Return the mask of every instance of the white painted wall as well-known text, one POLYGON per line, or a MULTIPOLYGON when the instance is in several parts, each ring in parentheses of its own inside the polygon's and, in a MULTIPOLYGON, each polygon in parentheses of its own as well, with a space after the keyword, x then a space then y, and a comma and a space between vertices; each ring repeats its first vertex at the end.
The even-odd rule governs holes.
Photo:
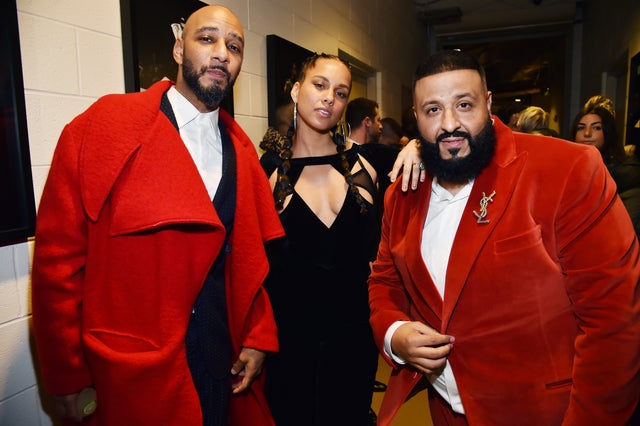
MULTIPOLYGON (((340 48, 381 72, 380 106, 383 114, 401 118, 401 86, 411 84, 411 76, 423 46, 427 44, 415 19, 412 0, 224 0, 220 2, 234 11, 244 25, 247 42, 243 68, 234 90, 234 106, 236 118, 256 144, 260 140, 267 126, 266 34, 276 34, 308 49, 336 54, 340 48)), ((119 0, 17 0, 28 129, 36 204, 39 200, 57 139, 64 125, 85 109, 100 95, 124 92, 124 80, 119 0)), ((34 359, 35 350, 30 339, 30 264, 33 241, 0 248, 0 426, 52 425, 52 421, 42 408, 34 359)))

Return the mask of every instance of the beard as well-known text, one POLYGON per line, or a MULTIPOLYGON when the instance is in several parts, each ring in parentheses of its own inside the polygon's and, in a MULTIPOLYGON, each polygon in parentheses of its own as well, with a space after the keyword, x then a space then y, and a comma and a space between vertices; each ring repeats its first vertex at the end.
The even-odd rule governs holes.
POLYGON ((236 80, 231 80, 231 76, 227 69, 221 66, 210 67, 206 66, 197 71, 191 61, 185 58, 182 65, 182 73, 185 81, 200 101, 210 108, 217 108, 221 102, 229 92, 236 80), (205 87, 199 82, 199 78, 206 73, 207 69, 216 69, 224 72, 226 76, 226 84, 221 87, 217 82, 209 87, 205 87))
POLYGON ((380 134, 379 132, 369 133, 370 140, 369 143, 379 143, 380 138, 380 134))
POLYGON ((423 162, 427 171, 440 180, 455 183, 464 183, 475 178, 488 166, 494 155, 496 146, 495 130, 490 117, 484 128, 473 138, 468 132, 458 131, 451 133, 444 133, 438 136, 435 143, 430 143, 420 136, 421 146, 420 150, 423 162), (470 149, 469 155, 462 157, 458 157, 459 148, 449 150, 453 158, 446 160, 440 156, 440 141, 449 137, 463 137, 467 139, 470 149))

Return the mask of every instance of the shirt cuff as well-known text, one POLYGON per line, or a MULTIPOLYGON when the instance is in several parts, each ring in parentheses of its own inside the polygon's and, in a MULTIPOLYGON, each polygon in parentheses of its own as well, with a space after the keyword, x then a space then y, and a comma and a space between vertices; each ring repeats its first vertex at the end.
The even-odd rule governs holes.
POLYGON ((409 322, 407 321, 396 321, 390 326, 385 334, 384 341, 384 353, 396 363, 400 365, 406 364, 406 361, 394 354, 391 348, 391 340, 393 335, 398 328, 402 325, 409 322))

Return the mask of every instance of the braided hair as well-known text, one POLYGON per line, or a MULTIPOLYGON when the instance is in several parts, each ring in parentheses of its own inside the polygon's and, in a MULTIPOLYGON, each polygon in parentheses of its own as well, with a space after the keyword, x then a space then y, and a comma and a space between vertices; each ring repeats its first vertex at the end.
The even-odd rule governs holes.
POLYGON ((287 174, 290 169, 290 159, 292 155, 291 146, 292 148, 292 141, 291 137, 293 133, 293 127, 290 127, 287 137, 283 137, 278 131, 269 126, 260 144, 260 148, 266 151, 270 151, 276 153, 282 162, 277 169, 277 179, 274 188, 274 196, 276 208, 279 210, 283 209, 284 202, 287 196, 293 193, 293 188, 290 182, 287 174))
MULTIPOLYGON (((290 167, 290 160, 292 156, 292 140, 295 133, 294 123, 292 122, 285 138, 273 128, 268 129, 260 145, 262 149, 276 153, 282 161, 277 170, 277 177, 274 189, 274 196, 276 208, 281 210, 288 195, 292 194, 293 188, 289 179, 288 174, 290 167)), ((348 185, 350 193, 354 196, 362 214, 367 213, 367 204, 354 182, 349 163, 345 152, 346 142, 345 136, 337 131, 337 125, 331 130, 333 142, 336 144, 336 150, 340 155, 344 178, 348 185)), ((316 62, 320 59, 337 60, 341 62, 350 70, 350 65, 345 61, 335 55, 323 53, 315 53, 303 62, 297 81, 301 83, 304 81, 307 71, 315 66, 316 62)))
POLYGON ((364 215, 367 211, 367 206, 365 201, 355 184, 351 173, 351 169, 345 152, 346 140, 344 136, 336 131, 334 131, 333 140, 337 147, 337 152, 340 154, 343 171, 343 175, 348 185, 350 193, 355 197, 357 203, 360 208, 360 213, 364 215))

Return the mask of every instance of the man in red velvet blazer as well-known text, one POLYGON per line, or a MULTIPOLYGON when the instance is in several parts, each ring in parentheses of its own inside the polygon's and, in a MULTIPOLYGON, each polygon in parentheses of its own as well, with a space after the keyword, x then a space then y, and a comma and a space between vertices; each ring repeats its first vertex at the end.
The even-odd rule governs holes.
POLYGON ((278 350, 275 319, 263 283, 269 269, 263 243, 284 235, 267 182, 254 146, 236 122, 218 106, 240 72, 244 49, 243 28, 235 15, 223 6, 206 6, 189 17, 172 53, 179 66, 176 84, 163 80, 142 93, 105 96, 66 126, 59 140, 39 208, 33 268, 33 317, 35 338, 45 388, 54 395, 66 416, 79 421, 83 416, 77 407, 80 390, 96 388, 97 410, 84 421, 102 425, 274 425, 262 391, 261 370, 266 352, 278 350), (226 346, 209 349, 188 343, 186 336, 197 318, 206 319, 211 306, 223 306, 217 319, 227 329, 214 336, 219 330, 200 328, 198 339, 209 332, 226 346), (230 404, 204 404, 213 368, 221 372, 214 390, 230 404), (218 296, 199 304, 205 287, 219 291, 218 296), (227 356, 226 362, 216 365, 216 355, 227 356), (232 228, 223 217, 232 219, 232 228))
POLYGON ((475 58, 457 50, 436 53, 417 69, 414 85, 414 106, 422 141, 422 157, 430 176, 429 183, 406 195, 396 185, 387 192, 380 250, 370 278, 371 321, 377 343, 393 369, 379 415, 379 425, 388 425, 399 408, 421 380, 427 384, 432 418, 435 425, 539 426, 562 425, 626 425, 640 394, 640 332, 639 247, 631 222, 596 149, 560 140, 513 132, 490 114, 491 100, 483 70, 475 58))

